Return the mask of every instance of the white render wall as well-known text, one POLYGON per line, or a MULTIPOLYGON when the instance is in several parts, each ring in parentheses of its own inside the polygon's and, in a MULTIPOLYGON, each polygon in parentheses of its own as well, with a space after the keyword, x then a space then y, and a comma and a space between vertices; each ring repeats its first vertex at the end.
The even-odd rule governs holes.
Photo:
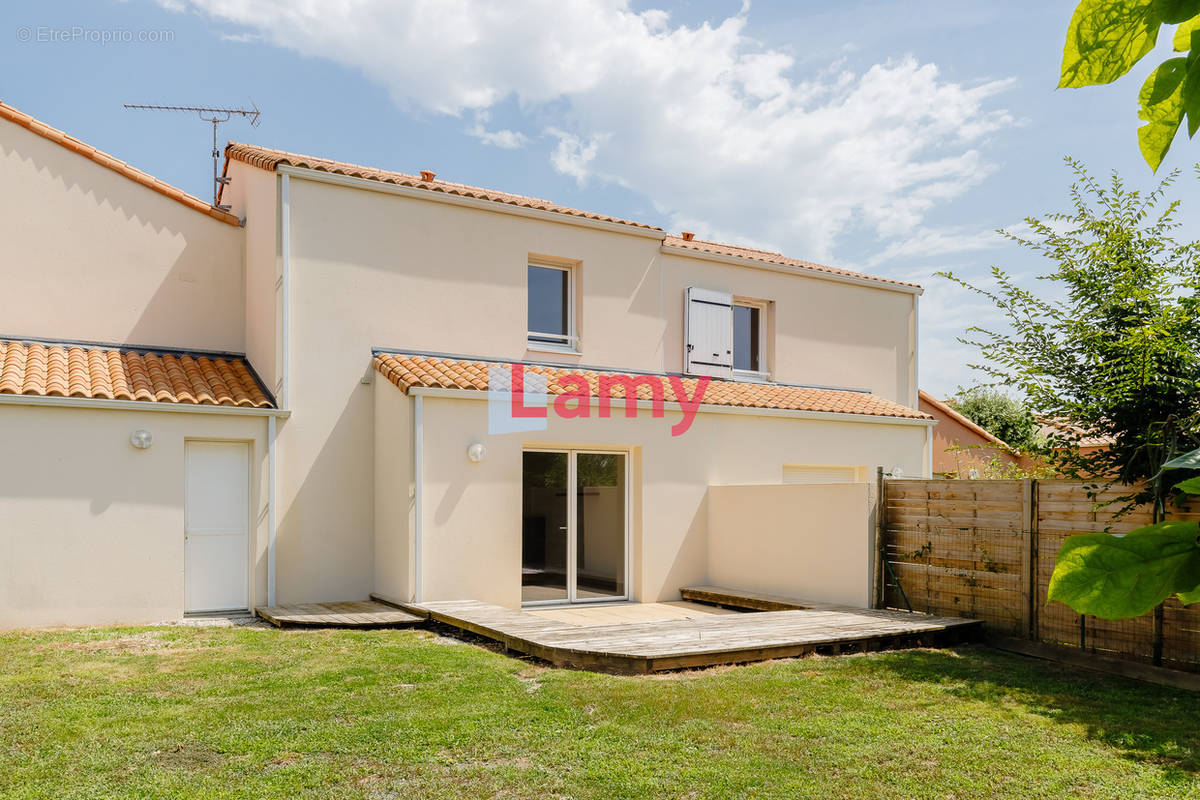
MULTIPOLYGON (((789 492, 788 497, 819 497, 824 487, 781 487, 783 464, 844 464, 903 468, 907 474, 922 474, 925 426, 814 420, 772 416, 700 413, 688 433, 671 438, 669 428, 681 415, 675 411, 658 420, 643 409, 638 418, 563 420, 550 417, 546 431, 488 435, 486 401, 426 395, 423 399, 422 596, 424 600, 475 599, 516 608, 520 603, 522 450, 528 447, 566 447, 628 450, 631 454, 633 599, 648 602, 678 599, 681 587, 739 574, 725 560, 723 545, 710 550, 709 486, 757 484, 789 492), (487 452, 481 464, 469 461, 465 451, 474 442, 483 442, 487 452)), ((392 595, 413 598, 408 563, 398 557, 393 565, 376 563, 376 576, 383 576, 392 595)), ((402 503, 376 504, 382 536, 415 535, 414 531, 401 531, 396 522, 407 512, 402 503)), ((867 540, 864 519, 859 543, 854 532, 830 534, 828 549, 855 559, 867 540)), ((388 392, 410 405, 416 401, 380 378, 376 385, 381 415, 406 413, 387 396, 388 392)), ((815 509, 821 520, 848 518, 861 510, 856 505, 836 511, 815 509)), ((794 586, 787 593, 809 596, 826 591, 827 586, 794 586)), ((383 481, 375 490, 402 498, 405 488, 383 481)), ((395 437, 376 436, 376 450, 397 446, 395 437)), ((411 553, 411 548, 392 544, 395 552, 411 553)), ((850 487, 850 492, 867 492, 866 484, 850 487)), ((858 504, 858 494, 845 500, 858 504)), ((869 552, 862 567, 869 570, 869 552)))
MULTIPOLYGON (((396 497, 378 498, 376 404, 371 391, 371 352, 377 347, 651 371, 681 369, 684 289, 698 284, 775 302, 776 377, 780 380, 861 387, 906 404, 915 395, 912 371, 913 298, 909 294, 709 261, 662 250, 658 238, 543 219, 472 208, 315 181, 292 174, 289 179, 290 215, 290 419, 279 426, 278 602, 363 599, 379 579, 378 511, 396 497), (580 355, 574 356, 531 351, 526 348, 526 265, 531 255, 578 261, 580 355)), ((263 171, 232 161, 234 212, 247 218, 247 232, 275 230, 276 194, 258 183, 263 171)), ((262 242, 246 249, 249 276, 269 274, 279 253, 262 242)), ((908 474, 923 474, 921 428, 902 437, 919 455, 905 469, 908 474)), ((687 474, 691 467, 681 462, 675 490, 687 496, 705 482, 687 474)), ((656 597, 677 581, 673 575, 657 575, 645 590, 656 597)), ((681 550, 678 575, 698 574, 690 547, 681 550)), ((624 433, 613 439, 634 446, 643 444, 636 433, 624 433)), ((658 564, 679 544, 668 537, 658 564)), ((282 369, 263 369, 269 383, 282 369)), ((778 482, 780 463, 766 471, 778 482)))
POLYGON ((180 618, 184 611, 184 555, 185 439, 247 441, 251 448, 250 599, 254 606, 266 601, 267 487, 267 420, 261 416, 55 407, 1 403, 0 418, 0 629, 42 626, 161 622, 180 618), (147 450, 132 447, 129 435, 140 428, 151 432, 154 442, 147 450))

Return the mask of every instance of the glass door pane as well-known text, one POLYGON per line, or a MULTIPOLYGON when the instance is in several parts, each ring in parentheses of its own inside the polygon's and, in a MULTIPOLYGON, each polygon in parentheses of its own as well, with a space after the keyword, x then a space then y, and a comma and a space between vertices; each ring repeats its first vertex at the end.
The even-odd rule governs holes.
POLYGON ((522 602, 564 601, 568 599, 568 452, 524 452, 523 458, 522 602))
POLYGON ((584 600, 625 596, 626 522, 626 459, 623 454, 578 452, 576 456, 576 485, 575 590, 573 599, 584 600))

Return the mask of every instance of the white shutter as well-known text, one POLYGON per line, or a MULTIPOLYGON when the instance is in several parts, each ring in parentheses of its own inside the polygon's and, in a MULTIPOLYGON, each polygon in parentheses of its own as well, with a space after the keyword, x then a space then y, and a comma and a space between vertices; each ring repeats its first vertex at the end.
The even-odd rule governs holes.
POLYGON ((691 286, 686 293, 685 336, 685 351, 684 356, 685 372, 689 374, 728 378, 732 376, 732 298, 730 294, 691 286))
POLYGON ((858 471, 855 466, 830 465, 784 465, 782 483, 788 484, 856 483, 858 471))

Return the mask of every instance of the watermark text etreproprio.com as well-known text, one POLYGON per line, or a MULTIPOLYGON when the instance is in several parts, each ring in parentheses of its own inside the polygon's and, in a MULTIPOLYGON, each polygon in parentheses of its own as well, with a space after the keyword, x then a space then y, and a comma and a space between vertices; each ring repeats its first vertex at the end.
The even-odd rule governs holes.
POLYGON ((172 43, 175 38, 175 31, 171 29, 92 28, 84 26, 20 26, 16 28, 15 37, 19 43, 81 43, 106 45, 113 44, 165 43, 172 43))

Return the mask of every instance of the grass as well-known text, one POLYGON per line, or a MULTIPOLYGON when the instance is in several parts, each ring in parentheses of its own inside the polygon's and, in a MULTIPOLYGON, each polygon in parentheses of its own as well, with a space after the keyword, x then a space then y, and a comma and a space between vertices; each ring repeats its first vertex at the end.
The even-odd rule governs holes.
POLYGON ((644 678, 551 669, 421 631, 280 631, 267 629, 163 627, 14 633, 0 636, 0 797, 357 798, 494 797, 653 798, 992 798, 1200 798, 1200 695, 1065 669, 980 647, 806 659, 644 678))

